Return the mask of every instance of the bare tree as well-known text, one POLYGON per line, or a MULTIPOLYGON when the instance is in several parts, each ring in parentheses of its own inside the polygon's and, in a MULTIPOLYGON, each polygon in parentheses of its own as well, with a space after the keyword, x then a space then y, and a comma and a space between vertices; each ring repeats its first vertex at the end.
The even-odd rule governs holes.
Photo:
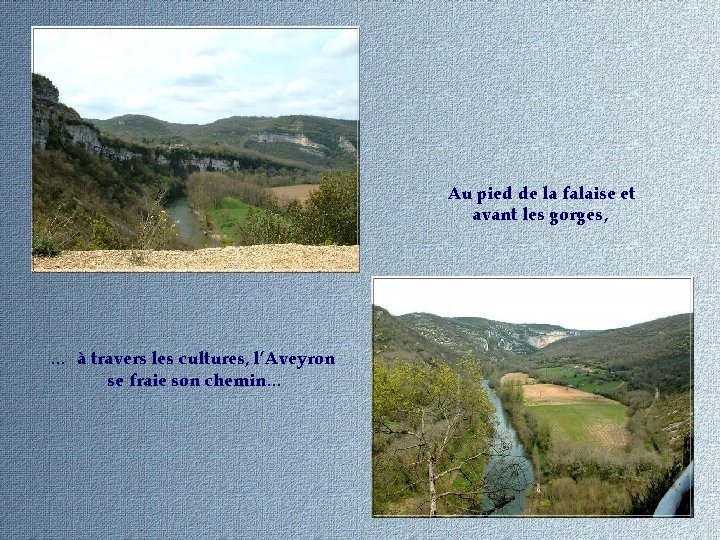
POLYGON ((519 461, 510 457, 510 443, 495 438, 492 407, 483 388, 477 363, 467 356, 455 366, 443 363, 425 364, 410 362, 397 362, 390 369, 378 363, 374 370, 373 409, 374 436, 373 455, 373 485, 376 510, 388 502, 406 501, 402 513, 420 513, 435 516, 442 512, 448 514, 486 514, 503 507, 513 500, 517 493, 526 489, 530 481, 524 477, 519 461))

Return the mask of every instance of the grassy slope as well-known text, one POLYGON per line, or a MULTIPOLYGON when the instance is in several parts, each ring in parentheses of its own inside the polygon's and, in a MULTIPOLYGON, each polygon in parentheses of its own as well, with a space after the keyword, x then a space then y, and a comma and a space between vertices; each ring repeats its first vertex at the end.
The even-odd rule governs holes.
POLYGON ((233 197, 225 197, 222 202, 219 208, 207 211, 206 215, 213 224, 215 229, 220 231, 223 236, 234 239, 237 226, 243 221, 251 209, 260 209, 233 197))

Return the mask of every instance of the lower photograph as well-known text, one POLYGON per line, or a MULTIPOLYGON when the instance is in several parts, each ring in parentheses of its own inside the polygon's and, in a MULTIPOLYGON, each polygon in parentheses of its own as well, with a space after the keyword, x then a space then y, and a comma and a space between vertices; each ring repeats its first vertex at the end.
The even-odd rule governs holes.
POLYGON ((372 287, 372 514, 376 517, 630 516, 693 517, 693 281, 691 277, 646 278, 550 277, 374 277, 372 287))

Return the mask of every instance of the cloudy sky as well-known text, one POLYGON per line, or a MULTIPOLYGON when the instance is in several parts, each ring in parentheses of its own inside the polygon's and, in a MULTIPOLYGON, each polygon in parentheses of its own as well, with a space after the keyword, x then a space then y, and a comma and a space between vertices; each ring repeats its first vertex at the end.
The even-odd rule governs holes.
POLYGON ((85 118, 105 119, 124 114, 142 114, 177 123, 205 123, 232 116, 275 116, 291 114, 304 114, 358 120, 358 29, 193 29, 33 28, 33 72, 47 76, 59 90, 61 101, 75 109, 85 118))
POLYGON ((472 316, 513 323, 545 323, 559 325, 569 329, 598 330, 624 327, 676 314, 693 312, 691 279, 633 279, 615 278, 571 279, 563 278, 541 279, 474 278, 470 279, 450 278, 374 278, 373 283, 373 302, 395 315, 417 312, 425 312, 443 316, 472 316))

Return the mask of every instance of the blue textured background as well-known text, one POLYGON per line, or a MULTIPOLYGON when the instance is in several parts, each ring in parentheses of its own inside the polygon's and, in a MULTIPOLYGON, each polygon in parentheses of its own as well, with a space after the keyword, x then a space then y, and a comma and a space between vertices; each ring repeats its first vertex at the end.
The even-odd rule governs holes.
POLYGON ((2 330, 0 353, 0 538, 433 538, 718 537, 718 403, 719 195, 720 7, 715 3, 525 3, 140 1, 40 2, 0 0, 0 207, 2 330), (348 275, 253 274, 30 274, 30 205, 30 25, 358 25, 361 30, 361 273, 348 275), (696 344, 696 516, 693 520, 537 519, 374 519, 370 517, 370 276, 407 275, 691 275, 695 277, 696 344), (338 365, 332 369, 275 370, 281 388, 264 391, 111 392, 101 385, 109 370, 49 365, 94 348, 105 352, 307 350, 336 354, 338 365), (561 185, 581 183, 619 188, 636 185, 638 201, 603 208, 611 218, 606 225, 472 223, 468 206, 450 204, 446 197, 452 185, 471 190, 498 184, 561 185))

